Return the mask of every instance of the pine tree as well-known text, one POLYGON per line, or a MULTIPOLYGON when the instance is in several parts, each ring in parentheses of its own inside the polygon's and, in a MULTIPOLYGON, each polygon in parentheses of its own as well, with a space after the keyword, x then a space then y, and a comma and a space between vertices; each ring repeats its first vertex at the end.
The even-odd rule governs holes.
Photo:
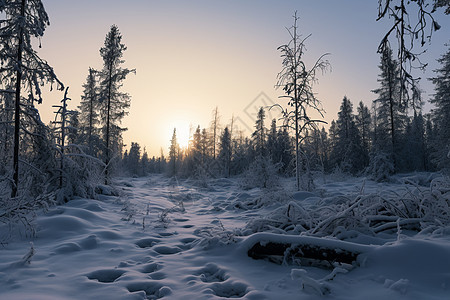
POLYGON ((12 154, 13 136, 14 128, 12 125, 11 120, 13 120, 14 106, 14 94, 5 92, 4 94, 0 93, 0 156, 1 160, 0 167, 0 176, 6 178, 10 167, 10 163, 12 160, 12 154))
POLYGON ((338 165, 338 161, 340 160, 340 156, 338 152, 333 149, 335 149, 338 142, 338 140, 337 125, 335 120, 332 120, 330 124, 329 133, 329 145, 330 149, 329 160, 329 167, 328 171, 333 171, 336 166, 338 165))
POLYGON ((251 142, 248 138, 244 138, 242 134, 238 138, 233 140, 234 145, 233 148, 234 150, 232 154, 231 167, 231 171, 230 173, 235 175, 242 173, 247 169, 251 162, 253 158, 252 147, 251 142))
POLYGON ((175 176, 177 175, 178 169, 179 159, 180 153, 180 149, 179 145, 177 141, 176 131, 176 127, 174 129, 169 150, 169 174, 175 176))
POLYGON ((228 128, 229 127, 225 127, 220 140, 220 148, 218 158, 219 165, 221 166, 223 173, 224 177, 229 177, 230 175, 231 159, 232 155, 231 140, 230 132, 228 128))
POLYGON ((122 42, 122 36, 117 26, 112 25, 105 39, 104 46, 99 50, 104 63, 102 71, 99 72, 100 82, 101 118, 103 127, 104 143, 105 178, 105 184, 109 183, 109 173, 111 160, 114 154, 120 154, 121 150, 121 141, 122 131, 127 130, 119 126, 124 116, 128 114, 127 110, 130 106, 130 96, 126 93, 120 92, 122 83, 130 73, 135 73, 134 69, 121 68, 121 66, 124 62, 123 58, 123 53, 127 48, 122 42))
POLYGON ((398 163, 400 147, 398 139, 403 131, 404 125, 404 120, 405 106, 401 103, 401 99, 400 95, 402 91, 401 87, 401 83, 399 79, 399 69, 398 64, 393 58, 391 49, 387 46, 381 57, 381 63, 379 67, 381 72, 378 80, 380 87, 372 91, 379 95, 376 100, 377 114, 376 140, 374 142, 374 152, 385 152, 393 161, 394 169, 398 170, 398 163))
POLYGON ((433 146, 436 140, 435 131, 433 126, 432 117, 432 113, 429 113, 425 115, 426 122, 425 120, 425 146, 426 144, 425 155, 426 158, 425 163, 425 170, 430 171, 436 171, 436 167, 432 160, 433 146))
POLYGON ((276 157, 275 157, 277 150, 278 144, 277 137, 278 133, 277 130, 276 119, 272 119, 271 126, 268 132, 267 137, 267 152, 271 160, 275 163, 276 161, 276 157))
POLYGON ((361 145, 359 133, 356 127, 353 112, 353 105, 347 97, 344 97, 338 113, 338 119, 336 123, 336 143, 333 148, 334 156, 336 160, 335 163, 339 166, 342 171, 354 174, 363 169, 363 151, 361 145))
POLYGON ((265 120, 265 112, 263 107, 261 107, 258 112, 256 121, 255 126, 255 130, 252 135, 253 142, 254 146, 255 155, 258 156, 262 156, 262 157, 266 156, 266 138, 267 132, 266 134, 267 129, 266 129, 264 124, 265 120))
POLYGON ((132 142, 131 145, 130 150, 128 154, 128 161, 127 168, 131 174, 131 175, 135 176, 139 176, 142 174, 141 171, 140 163, 141 155, 140 145, 137 143, 132 142))
POLYGON ((322 145, 322 156, 323 170, 324 172, 329 169, 329 163, 330 145, 330 141, 327 132, 323 126, 320 133, 320 137, 322 145))
POLYGON ((82 133, 80 128, 79 115, 79 111, 71 110, 71 112, 69 116, 69 122, 70 126, 68 126, 67 131, 67 135, 68 143, 71 144, 81 145, 81 138, 83 134, 82 133))
POLYGON ((363 153, 363 157, 364 167, 368 166, 369 162, 370 144, 371 128, 372 120, 370 112, 368 107, 360 100, 357 110, 357 114, 355 119, 355 123, 358 129, 361 140, 361 146, 363 153))
POLYGON ((146 176, 149 172, 150 174, 150 160, 147 152, 145 146, 144 148, 140 163, 141 167, 140 166, 141 171, 140 172, 142 176, 146 176))
POLYGON ((402 170, 409 171, 424 171, 426 166, 426 156, 425 133, 425 126, 423 117, 421 113, 415 113, 411 121, 412 122, 408 122, 405 132, 405 141, 401 157, 402 157, 403 166, 402 170))
POLYGON ((16 198, 19 186, 19 164, 20 142, 22 133, 20 128, 24 128, 21 119, 24 115, 33 116, 38 123, 40 122, 39 114, 35 114, 34 105, 35 102, 42 103, 41 90, 42 83, 52 83, 56 81, 59 87, 63 90, 63 85, 57 78, 53 70, 48 63, 40 58, 32 47, 31 37, 41 38, 46 28, 49 24, 49 19, 41 0, 12 0, 0 2, 0 13, 5 19, 0 22, 0 90, 2 94, 11 93, 15 96, 14 110, 13 175, 11 193, 11 197, 16 198), (26 90, 27 100, 22 96, 26 90))
POLYGON ((327 158, 326 147, 326 141, 327 135, 323 127, 322 130, 315 129, 310 133, 310 137, 306 140, 305 147, 305 151, 310 160, 311 166, 313 169, 318 170, 324 172, 327 158))
POLYGON ((97 147, 93 147, 98 139, 97 127, 99 123, 99 115, 98 111, 100 107, 98 86, 97 85, 97 78, 98 72, 90 67, 89 69, 89 73, 83 86, 84 89, 79 108, 80 112, 81 119, 80 121, 83 133, 86 138, 85 144, 87 145, 88 149, 88 154, 96 156, 97 154, 97 147))
POLYGON ((436 131, 434 134, 436 137, 433 146, 432 160, 439 169, 443 169, 450 170, 450 99, 450 47, 446 53, 441 56, 437 61, 440 63, 441 67, 433 72, 435 72, 436 76, 430 80, 435 86, 435 93, 430 103, 434 104, 435 108, 432 113, 433 115, 433 120, 436 125, 436 131))
POLYGON ((290 176, 294 175, 295 165, 295 145, 294 147, 295 142, 289 133, 287 126, 284 126, 278 130, 277 139, 277 159, 273 162, 281 163, 280 172, 285 175, 290 176))
POLYGON ((198 126, 195 131, 193 135, 192 142, 190 149, 190 159, 188 169, 189 175, 196 177, 201 177, 204 173, 206 166, 204 165, 205 161, 203 154, 202 136, 202 132, 200 126, 198 126))

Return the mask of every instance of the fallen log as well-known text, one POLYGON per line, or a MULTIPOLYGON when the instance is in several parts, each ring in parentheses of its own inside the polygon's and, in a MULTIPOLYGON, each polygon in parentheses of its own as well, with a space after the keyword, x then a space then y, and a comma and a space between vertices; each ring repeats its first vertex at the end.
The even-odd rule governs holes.
POLYGON ((346 264, 353 265, 358 262, 358 256, 370 251, 374 248, 371 246, 336 240, 325 238, 300 236, 269 234, 271 233, 258 233, 249 237, 243 242, 243 246, 246 250, 248 256, 257 259, 265 259, 278 264, 287 263, 306 265, 318 265, 332 268, 338 265, 346 264))

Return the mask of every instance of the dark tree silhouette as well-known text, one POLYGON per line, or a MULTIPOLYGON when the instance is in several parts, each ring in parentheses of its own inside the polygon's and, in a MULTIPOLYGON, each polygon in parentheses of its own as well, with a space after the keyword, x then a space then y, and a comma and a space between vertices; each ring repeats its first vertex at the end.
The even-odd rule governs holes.
POLYGON ((79 107, 81 114, 81 122, 83 133, 86 137, 87 140, 85 142, 88 147, 88 153, 91 155, 95 155, 94 146, 94 139, 97 135, 97 130, 96 126, 98 126, 99 120, 98 121, 99 116, 98 112, 99 106, 99 94, 98 90, 97 81, 98 72, 90 67, 89 69, 89 73, 86 79, 86 83, 82 85, 84 89, 81 99, 79 107))
POLYGON ((415 102, 416 98, 412 96, 418 89, 417 84, 420 78, 414 78, 412 72, 413 68, 423 69, 428 65, 420 60, 420 55, 424 50, 417 52, 415 44, 420 40, 420 49, 424 47, 427 41, 431 42, 432 33, 441 27, 431 14, 439 7, 445 7, 450 5, 448 0, 434 0, 434 5, 433 10, 426 0, 379 0, 377 21, 387 17, 392 18, 394 23, 383 37, 378 47, 378 53, 383 54, 390 47, 389 42, 389 38, 394 34, 398 45, 399 75, 401 82, 400 100, 404 105, 418 106, 415 102))
POLYGON ((57 78, 52 68, 48 63, 40 58, 32 47, 31 37, 39 38, 43 36, 45 29, 49 24, 49 19, 41 0, 11 0, 11 1, 0 1, 0 14, 6 17, 0 24, 0 83, 2 87, 0 89, 2 93, 14 93, 15 97, 14 112, 14 139, 13 162, 13 182, 11 192, 12 199, 17 196, 19 181, 19 154, 21 129, 23 129, 21 122, 21 116, 26 110, 34 107, 34 102, 42 103, 41 90, 41 84, 45 82, 50 83, 57 82, 59 88, 63 89, 63 85, 57 78), (22 103, 24 90, 29 94, 26 103, 22 103))
POLYGON ((121 64, 125 62, 122 58, 124 52, 127 48, 122 42, 122 36, 117 26, 113 24, 105 38, 104 46, 99 50, 104 63, 103 69, 100 73, 100 99, 102 102, 102 108, 101 112, 103 125, 105 144, 105 149, 104 158, 106 166, 105 171, 105 184, 108 184, 109 178, 108 178, 113 149, 112 148, 113 143, 111 141, 114 133, 115 138, 120 140, 121 132, 126 129, 118 127, 123 117, 129 113, 125 110, 130 107, 130 96, 126 93, 120 92, 123 80, 125 80, 128 74, 135 73, 135 69, 122 68, 121 64))

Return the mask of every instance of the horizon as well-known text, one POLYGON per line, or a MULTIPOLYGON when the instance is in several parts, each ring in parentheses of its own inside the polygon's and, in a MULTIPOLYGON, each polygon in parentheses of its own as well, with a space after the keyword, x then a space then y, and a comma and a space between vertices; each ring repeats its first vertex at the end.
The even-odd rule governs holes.
MULTIPOLYGON (((301 4, 296 1, 287 1, 280 5, 274 1, 221 2, 195 1, 188 4, 180 1, 160 2, 134 1, 130 4, 113 1, 97 1, 93 3, 85 0, 74 3, 67 1, 43 0, 51 22, 42 39, 42 48, 37 51, 54 69, 59 78, 69 87, 70 108, 75 109, 78 105, 89 67, 100 69, 102 65, 99 50, 111 25, 117 24, 128 49, 124 53, 124 67, 136 69, 136 75, 131 75, 126 79, 122 91, 131 94, 131 107, 122 124, 129 129, 123 134, 127 150, 133 141, 147 149, 149 156, 159 156, 161 147, 166 155, 174 127, 184 141, 199 124, 202 129, 209 126, 213 109, 218 106, 222 127, 228 125, 233 115, 247 135, 254 124, 254 115, 261 104, 273 102, 282 103, 282 90, 275 90, 276 77, 281 68, 281 58, 277 47, 290 40, 286 28, 292 25, 294 11, 298 9, 300 31, 303 36, 311 35, 306 44, 305 62, 309 65, 323 53, 330 53, 331 72, 318 76, 319 82, 313 87, 326 112, 325 121, 336 119, 340 104, 344 96, 348 97, 355 107, 361 99, 368 107, 377 96, 370 91, 377 87, 380 57, 375 50, 391 20, 375 21, 377 14, 377 2, 369 3, 356 1, 301 4)), ((443 28, 434 33, 430 44, 425 45, 428 50, 421 58, 429 65, 425 73, 415 72, 421 78, 420 85, 424 91, 423 98, 427 101, 433 92, 433 86, 426 78, 433 76, 432 70, 437 68, 436 60, 443 54, 450 22, 439 10, 434 16, 443 28)), ((44 101, 38 108, 46 124, 54 118, 51 107, 62 99, 63 93, 45 88, 44 101)), ((430 106, 426 105, 424 110, 428 111, 430 106)))

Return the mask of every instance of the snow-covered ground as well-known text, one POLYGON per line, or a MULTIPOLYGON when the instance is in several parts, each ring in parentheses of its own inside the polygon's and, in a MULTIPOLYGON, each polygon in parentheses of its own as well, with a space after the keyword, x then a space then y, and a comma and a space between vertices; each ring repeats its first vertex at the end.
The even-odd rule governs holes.
MULTIPOLYGON (((389 231, 379 235, 349 234, 345 241, 329 238, 293 236, 271 233, 253 233, 258 220, 266 220, 282 205, 275 200, 288 195, 292 201, 305 205, 364 193, 398 191, 402 186, 398 184, 380 184, 360 179, 323 182, 315 194, 304 192, 279 192, 263 196, 260 189, 242 190, 236 179, 213 179, 205 188, 188 181, 178 181, 157 175, 145 178, 124 178, 116 181, 116 188, 121 191, 120 196, 101 195, 98 200, 78 199, 38 214, 36 222, 37 232, 35 238, 15 238, 0 248, 0 299, 223 299, 227 298, 256 299, 450 299, 450 229, 431 234, 418 234, 406 231, 389 231), (353 266, 347 265, 335 268, 274 263, 267 260, 256 260, 248 256, 248 250, 256 243, 263 245, 269 241, 298 245, 304 243, 318 244, 331 249, 345 249, 361 253, 353 266)), ((1 228, 2 235, 7 228, 1 228)))

